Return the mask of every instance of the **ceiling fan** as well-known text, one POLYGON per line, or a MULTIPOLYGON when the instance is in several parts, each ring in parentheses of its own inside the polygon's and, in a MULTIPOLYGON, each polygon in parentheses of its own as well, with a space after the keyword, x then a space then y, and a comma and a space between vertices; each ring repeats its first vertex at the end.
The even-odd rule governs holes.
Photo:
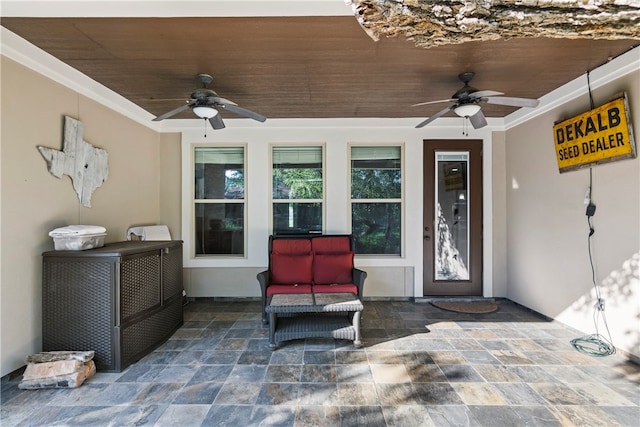
POLYGON ((464 83, 463 87, 454 93, 451 99, 440 100, 425 102, 412 105, 417 106, 445 102, 452 102, 454 104, 436 113, 417 125, 416 128, 420 128, 428 124, 452 110, 459 116, 464 118, 468 118, 474 129, 479 129, 487 125, 486 119, 481 110, 480 103, 485 103, 518 107, 538 107, 539 101, 534 99, 498 96, 504 93, 490 90, 479 90, 468 85, 476 73, 470 72, 465 72, 458 75, 458 78, 464 83))
POLYGON ((206 86, 213 81, 212 75, 204 74, 199 74, 196 79, 202 84, 202 88, 199 88, 192 92, 186 104, 157 117, 152 121, 160 121, 169 118, 190 108, 198 117, 209 121, 213 129, 224 129, 225 125, 219 113, 219 109, 223 109, 245 117, 264 122, 266 117, 246 109, 240 107, 235 103, 227 99, 219 97, 217 93, 206 86))

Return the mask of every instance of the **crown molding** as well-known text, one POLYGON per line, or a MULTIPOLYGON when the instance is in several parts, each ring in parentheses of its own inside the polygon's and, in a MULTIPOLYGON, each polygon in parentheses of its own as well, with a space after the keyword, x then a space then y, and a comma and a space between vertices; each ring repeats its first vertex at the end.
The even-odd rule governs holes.
POLYGON ((113 110, 145 126, 157 131, 161 129, 158 122, 152 122, 153 115, 118 94, 73 68, 5 28, 0 26, 0 53, 4 56, 15 61, 28 68, 33 70, 54 81, 113 110))
POLYGON ((564 104, 583 96, 589 92, 589 85, 592 91, 610 82, 625 76, 640 69, 640 47, 637 46, 589 72, 590 85, 587 83, 586 74, 577 78, 539 98, 541 104, 534 109, 522 108, 505 117, 504 130, 508 130, 516 126, 552 110, 564 104))

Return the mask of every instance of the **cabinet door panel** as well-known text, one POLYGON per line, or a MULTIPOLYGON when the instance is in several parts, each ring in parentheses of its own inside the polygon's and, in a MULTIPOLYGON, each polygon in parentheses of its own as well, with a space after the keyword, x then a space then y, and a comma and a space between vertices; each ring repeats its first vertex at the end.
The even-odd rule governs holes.
POLYGON ((122 337, 122 361, 123 366, 127 366, 135 362, 148 353, 160 344, 168 339, 171 335, 182 323, 182 304, 181 300, 175 300, 150 316, 129 325, 121 331, 122 337))
POLYGON ((160 285, 161 281, 160 272, 160 251, 147 253, 143 256, 137 257, 125 258, 121 263, 120 291, 121 305, 121 325, 125 324, 133 317, 160 305, 160 285))
POLYGON ((94 351, 94 361, 98 370, 110 369, 114 364, 113 340, 112 336, 114 321, 113 311, 112 262, 108 260, 104 262, 94 262, 84 259, 62 259, 49 258, 43 264, 43 310, 42 329, 43 351, 94 351))
POLYGON ((182 245, 178 245, 167 248, 163 254, 163 272, 164 300, 165 302, 170 299, 182 294, 183 287, 182 254, 182 245))

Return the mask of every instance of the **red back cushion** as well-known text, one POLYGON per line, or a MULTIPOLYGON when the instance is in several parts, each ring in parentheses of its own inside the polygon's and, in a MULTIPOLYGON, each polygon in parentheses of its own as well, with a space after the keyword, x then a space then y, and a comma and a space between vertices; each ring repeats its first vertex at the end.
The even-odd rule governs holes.
POLYGON ((275 253, 271 255, 271 283, 284 284, 310 284, 312 281, 312 270, 313 258, 311 254, 305 255, 284 255, 275 253))
POLYGON ((298 255, 309 254, 311 251, 311 243, 309 239, 274 239, 272 242, 272 253, 282 254, 287 255, 298 255))
POLYGON ((315 284, 339 284, 352 283, 352 271, 354 266, 353 262, 354 252, 347 252, 339 254, 316 254, 314 258, 313 267, 313 280, 315 284))
POLYGON ((327 254, 334 253, 346 253, 351 251, 350 242, 349 236, 319 236, 311 238, 311 243, 313 252, 317 254, 320 253, 327 254))

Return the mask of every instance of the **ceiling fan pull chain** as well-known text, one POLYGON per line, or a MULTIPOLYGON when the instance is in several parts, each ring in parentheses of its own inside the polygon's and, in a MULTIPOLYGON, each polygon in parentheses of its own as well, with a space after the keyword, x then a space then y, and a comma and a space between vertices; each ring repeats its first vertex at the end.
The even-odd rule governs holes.
POLYGON ((207 119, 205 118, 203 119, 204 127, 204 138, 206 138, 207 137, 206 132, 207 129, 206 125, 207 119))

